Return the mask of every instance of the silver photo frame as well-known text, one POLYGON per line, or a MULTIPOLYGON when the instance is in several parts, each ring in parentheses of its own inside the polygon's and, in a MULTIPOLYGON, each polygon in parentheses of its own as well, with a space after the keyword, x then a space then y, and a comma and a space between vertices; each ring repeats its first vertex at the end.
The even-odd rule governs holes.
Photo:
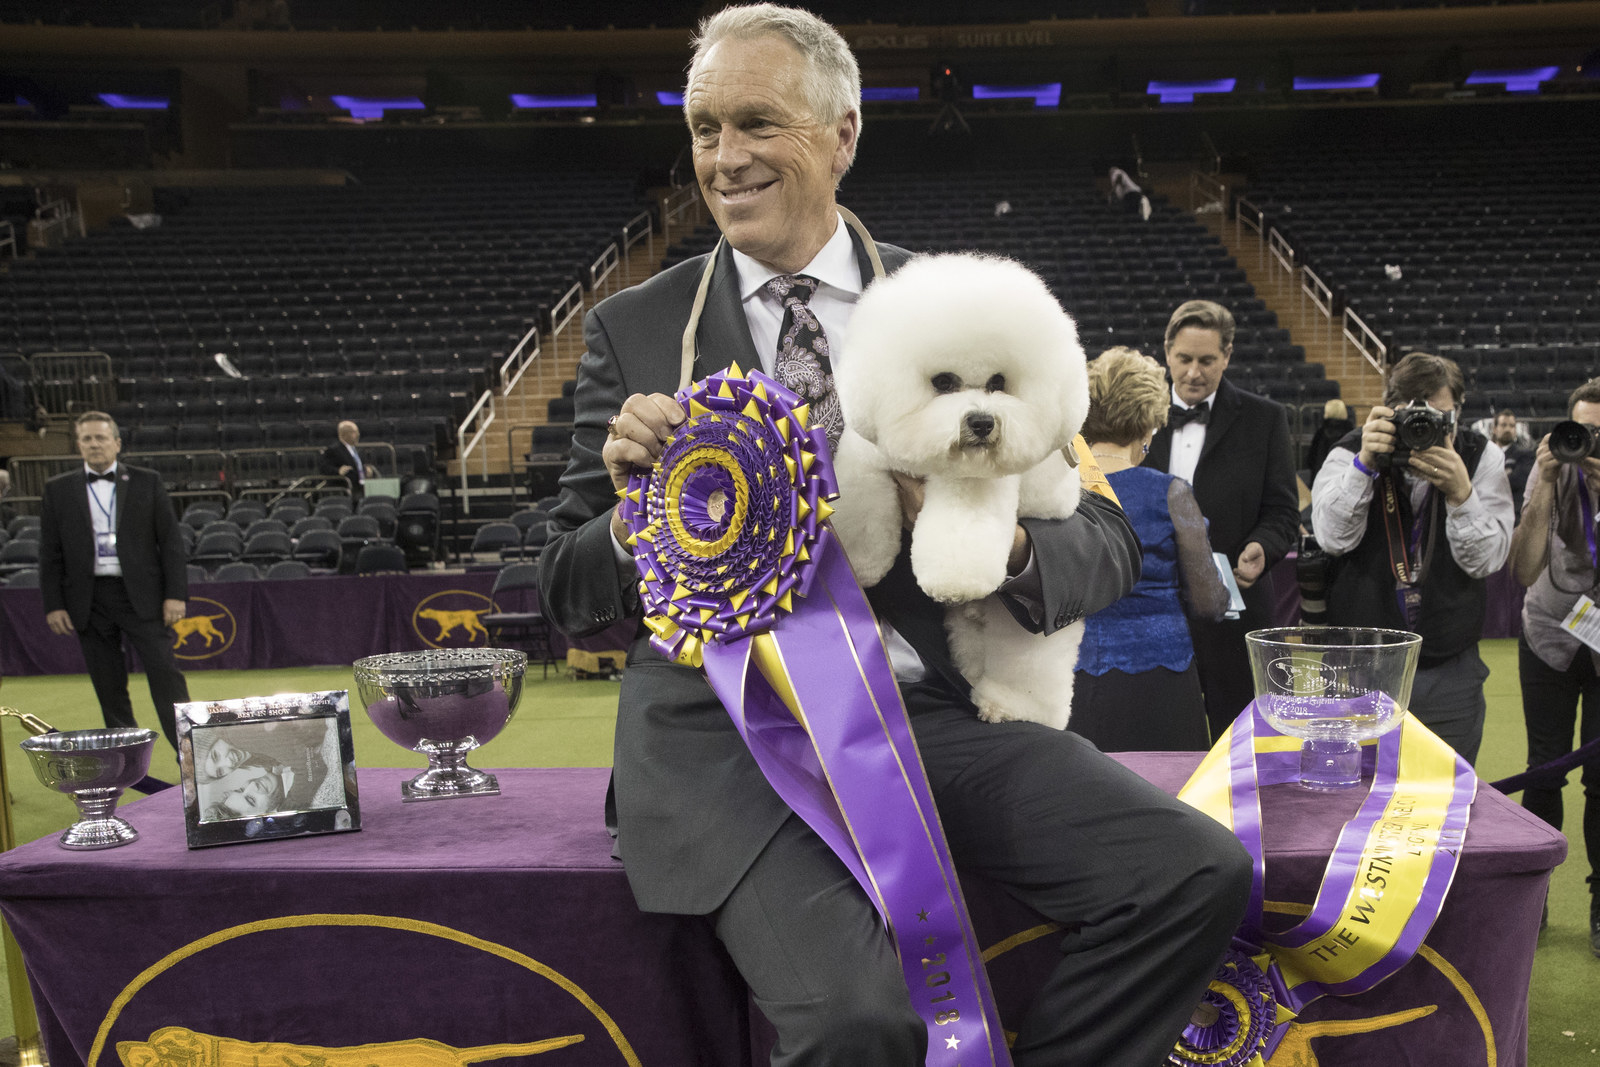
POLYGON ((254 842, 361 829, 348 692, 339 690, 176 704, 180 770, 188 848, 254 842))

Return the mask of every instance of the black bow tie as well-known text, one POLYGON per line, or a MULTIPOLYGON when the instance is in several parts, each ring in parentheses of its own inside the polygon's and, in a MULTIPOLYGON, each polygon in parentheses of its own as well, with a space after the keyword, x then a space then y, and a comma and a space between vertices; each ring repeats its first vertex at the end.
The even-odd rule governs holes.
POLYGON ((1207 401, 1193 407, 1185 408, 1177 404, 1171 405, 1169 413, 1169 427, 1175 431, 1192 422, 1206 425, 1209 420, 1210 402, 1207 401))
POLYGON ((96 473, 92 471, 86 471, 85 474, 87 482, 91 483, 102 480, 110 482, 114 482, 116 477, 114 469, 103 473, 96 473))

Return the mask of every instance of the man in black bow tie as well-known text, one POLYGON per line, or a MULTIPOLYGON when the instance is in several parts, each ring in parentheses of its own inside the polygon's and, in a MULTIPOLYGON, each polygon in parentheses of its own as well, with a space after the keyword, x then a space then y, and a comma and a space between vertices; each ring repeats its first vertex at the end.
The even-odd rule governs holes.
POLYGON ((1168 423, 1152 439, 1148 464, 1190 481, 1204 517, 1213 549, 1227 554, 1246 605, 1241 617, 1213 623, 1190 622, 1212 736, 1216 738, 1254 696, 1244 640, 1246 631, 1272 625, 1273 588, 1268 570, 1296 543, 1299 523, 1298 499, 1285 411, 1273 401, 1238 389, 1224 378, 1233 347, 1235 324, 1230 311, 1215 302, 1197 300, 1184 303, 1171 316, 1165 335, 1165 352, 1172 384, 1172 404, 1168 423))
POLYGON ((186 615, 187 583, 185 549, 173 508, 157 472, 118 463, 120 432, 109 414, 87 411, 76 420, 77 447, 85 465, 49 480, 43 492, 40 545, 40 580, 47 625, 59 636, 76 633, 107 727, 137 727, 128 693, 123 636, 131 643, 145 669, 152 698, 163 733, 176 749, 175 703, 189 700, 185 678, 176 666, 169 629, 186 615))

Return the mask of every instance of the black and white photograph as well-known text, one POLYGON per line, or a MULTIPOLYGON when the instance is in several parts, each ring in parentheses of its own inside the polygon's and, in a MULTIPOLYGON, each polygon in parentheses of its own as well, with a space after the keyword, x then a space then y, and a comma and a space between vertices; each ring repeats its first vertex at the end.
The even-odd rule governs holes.
POLYGON ((347 692, 332 691, 214 702, 196 702, 178 706, 179 748, 188 842, 191 847, 359 829, 347 692))

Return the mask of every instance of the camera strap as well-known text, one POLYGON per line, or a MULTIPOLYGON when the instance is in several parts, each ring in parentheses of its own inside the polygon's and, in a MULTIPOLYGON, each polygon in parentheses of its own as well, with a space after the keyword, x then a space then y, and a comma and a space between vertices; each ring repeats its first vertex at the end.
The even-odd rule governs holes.
POLYGON ((1395 578, 1397 603, 1406 625, 1414 628, 1420 618, 1422 594, 1421 587, 1432 559, 1438 525, 1433 519, 1437 503, 1437 491, 1430 486, 1416 515, 1407 522, 1408 503, 1402 500, 1399 490, 1400 476, 1396 471, 1380 479, 1383 511, 1382 517, 1386 538, 1390 568, 1395 578))
POLYGON ((1590 582, 1585 589, 1570 589, 1561 585, 1556 576, 1557 544, 1566 545, 1558 531, 1558 524, 1561 513, 1561 487, 1559 482, 1553 492, 1547 538, 1547 553, 1546 570, 1552 586, 1560 593, 1571 595, 1591 594, 1600 583, 1600 541, 1597 537, 1595 508, 1590 498, 1590 490, 1580 468, 1576 476, 1576 494, 1579 500, 1580 520, 1587 547, 1587 555, 1591 570, 1590 582))

